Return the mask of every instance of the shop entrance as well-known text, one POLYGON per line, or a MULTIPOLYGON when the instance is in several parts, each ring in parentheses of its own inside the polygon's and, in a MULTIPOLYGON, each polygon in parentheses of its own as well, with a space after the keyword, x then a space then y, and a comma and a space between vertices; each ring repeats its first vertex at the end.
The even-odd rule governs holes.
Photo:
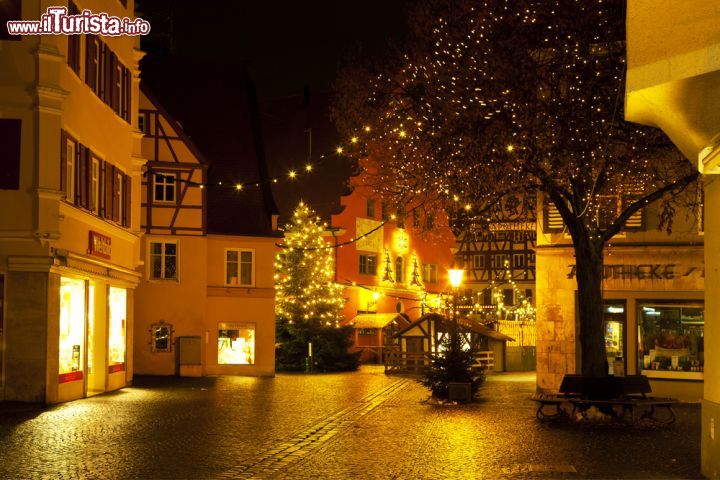
POLYGON ((106 365, 106 344, 105 340, 106 337, 105 313, 106 307, 103 294, 98 299, 96 285, 90 281, 88 287, 87 326, 86 330, 87 334, 86 342, 87 362, 86 370, 87 374, 86 379, 85 392, 86 396, 92 396, 106 391, 106 365))
POLYGON ((603 315, 603 319, 605 343, 608 367, 608 373, 612 375, 625 375, 626 367, 626 334, 627 312, 625 300, 607 300, 604 302, 603 315))

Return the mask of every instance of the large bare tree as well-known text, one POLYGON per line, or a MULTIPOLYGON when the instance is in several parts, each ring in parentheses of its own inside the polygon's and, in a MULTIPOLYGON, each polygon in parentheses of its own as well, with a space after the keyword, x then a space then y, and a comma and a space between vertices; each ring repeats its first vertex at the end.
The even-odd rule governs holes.
POLYGON ((430 208, 443 207, 465 228, 477 228, 486 220, 493 205, 508 192, 539 193, 556 207, 571 237, 576 258, 582 373, 589 376, 607 376, 602 309, 603 248, 623 228, 629 217, 656 201, 661 212, 660 228, 670 231, 676 204, 683 198, 695 198, 687 190, 697 188, 697 170, 673 148, 660 131, 624 122, 623 112, 625 61, 624 1, 618 0, 427 0, 410 17, 411 39, 389 59, 364 68, 356 64, 341 72, 333 115, 341 132, 356 146, 354 154, 372 164, 374 186, 380 193, 430 208))

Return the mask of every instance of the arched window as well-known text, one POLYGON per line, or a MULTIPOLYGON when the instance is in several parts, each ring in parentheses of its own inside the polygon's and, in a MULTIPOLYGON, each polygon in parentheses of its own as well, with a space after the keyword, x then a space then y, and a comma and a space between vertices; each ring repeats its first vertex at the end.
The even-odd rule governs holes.
POLYGON ((403 258, 399 256, 396 259, 396 266, 395 271, 396 279, 396 283, 404 283, 404 279, 403 258))

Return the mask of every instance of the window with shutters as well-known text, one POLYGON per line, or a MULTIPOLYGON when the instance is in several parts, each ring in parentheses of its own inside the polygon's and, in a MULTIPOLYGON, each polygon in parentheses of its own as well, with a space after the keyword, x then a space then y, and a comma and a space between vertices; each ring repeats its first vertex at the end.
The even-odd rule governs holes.
POLYGON ((94 214, 99 214, 100 198, 100 159, 93 157, 91 160, 89 194, 89 208, 94 214))
POLYGON ((76 156, 77 144, 73 139, 67 138, 65 147, 66 151, 65 156, 65 181, 64 181, 66 197, 66 201, 74 204, 76 191, 76 184, 75 180, 76 172, 76 156))
MULTIPOLYGON (((626 208, 640 197, 632 194, 625 194, 620 196, 616 195, 604 195, 598 196, 595 207, 593 219, 601 230, 607 229, 618 217, 626 208)), ((564 230, 564 223, 556 206, 551 202, 547 202, 544 206, 544 219, 543 230, 549 233, 556 232, 560 232, 564 230)), ((644 228, 644 208, 633 214, 625 223, 622 230, 640 230, 644 228)))
POLYGON ((113 219, 117 222, 122 222, 124 218, 124 175, 118 171, 115 178, 116 184, 116 196, 114 201, 117 206, 117 212, 113 219))
MULTIPOLYGON (((132 81, 132 72, 120 62, 116 54, 103 42, 95 35, 85 35, 86 40, 85 57, 85 82, 101 100, 105 103, 119 116, 129 123, 130 121, 132 81)), ((79 74, 79 57, 77 70, 79 74)), ((78 43, 77 51, 81 50, 78 43)), ((70 36, 79 38, 81 36, 70 36)), ((71 48, 69 44, 69 53, 71 48)))
POLYGON ((559 232, 563 231, 564 227, 564 223, 562 218, 556 206, 550 201, 546 201, 544 205, 544 215, 543 232, 559 232))
MULTIPOLYGON (((81 41, 82 35, 68 35, 67 38, 68 42, 67 61, 68 66, 79 76, 80 74, 80 66, 81 62, 80 53, 81 41)), ((73 2, 69 2, 69 15, 76 15, 79 13, 77 8, 73 2)))
POLYGON ((225 249, 225 285, 230 286, 254 287, 254 250, 250 249, 232 248, 225 249))

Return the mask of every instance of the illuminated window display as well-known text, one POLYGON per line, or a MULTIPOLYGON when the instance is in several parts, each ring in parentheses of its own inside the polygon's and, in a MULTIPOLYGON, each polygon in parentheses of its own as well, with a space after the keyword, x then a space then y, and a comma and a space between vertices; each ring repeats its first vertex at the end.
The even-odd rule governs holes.
POLYGON ((606 302, 604 306, 604 312, 603 316, 604 324, 604 335, 609 374, 621 375, 625 372, 615 372, 616 362, 622 362, 625 357, 625 352, 624 331, 626 320, 626 310, 624 302, 606 302))
POLYGON ((702 372, 704 368, 704 308, 702 302, 684 303, 680 302, 668 303, 655 302, 651 303, 638 303, 638 334, 639 348, 638 357, 639 369, 650 375, 655 371, 668 372, 676 372, 679 377, 688 372, 702 372))
POLYGON ((255 325, 244 323, 220 323, 218 334, 218 364, 231 364, 250 365, 254 364, 255 342, 255 325))
MULTIPOLYGON (((85 281, 65 277, 61 277, 60 294, 59 339, 59 374, 70 374, 74 372, 83 372, 83 350, 85 327, 85 281)), ((82 379, 82 374, 74 376, 70 375, 63 378, 68 381, 82 379)))
POLYGON ((109 308, 109 365, 111 370, 117 370, 117 368, 113 369, 113 366, 121 366, 125 364, 126 342, 126 316, 127 294, 126 289, 110 287, 108 300, 109 308))

